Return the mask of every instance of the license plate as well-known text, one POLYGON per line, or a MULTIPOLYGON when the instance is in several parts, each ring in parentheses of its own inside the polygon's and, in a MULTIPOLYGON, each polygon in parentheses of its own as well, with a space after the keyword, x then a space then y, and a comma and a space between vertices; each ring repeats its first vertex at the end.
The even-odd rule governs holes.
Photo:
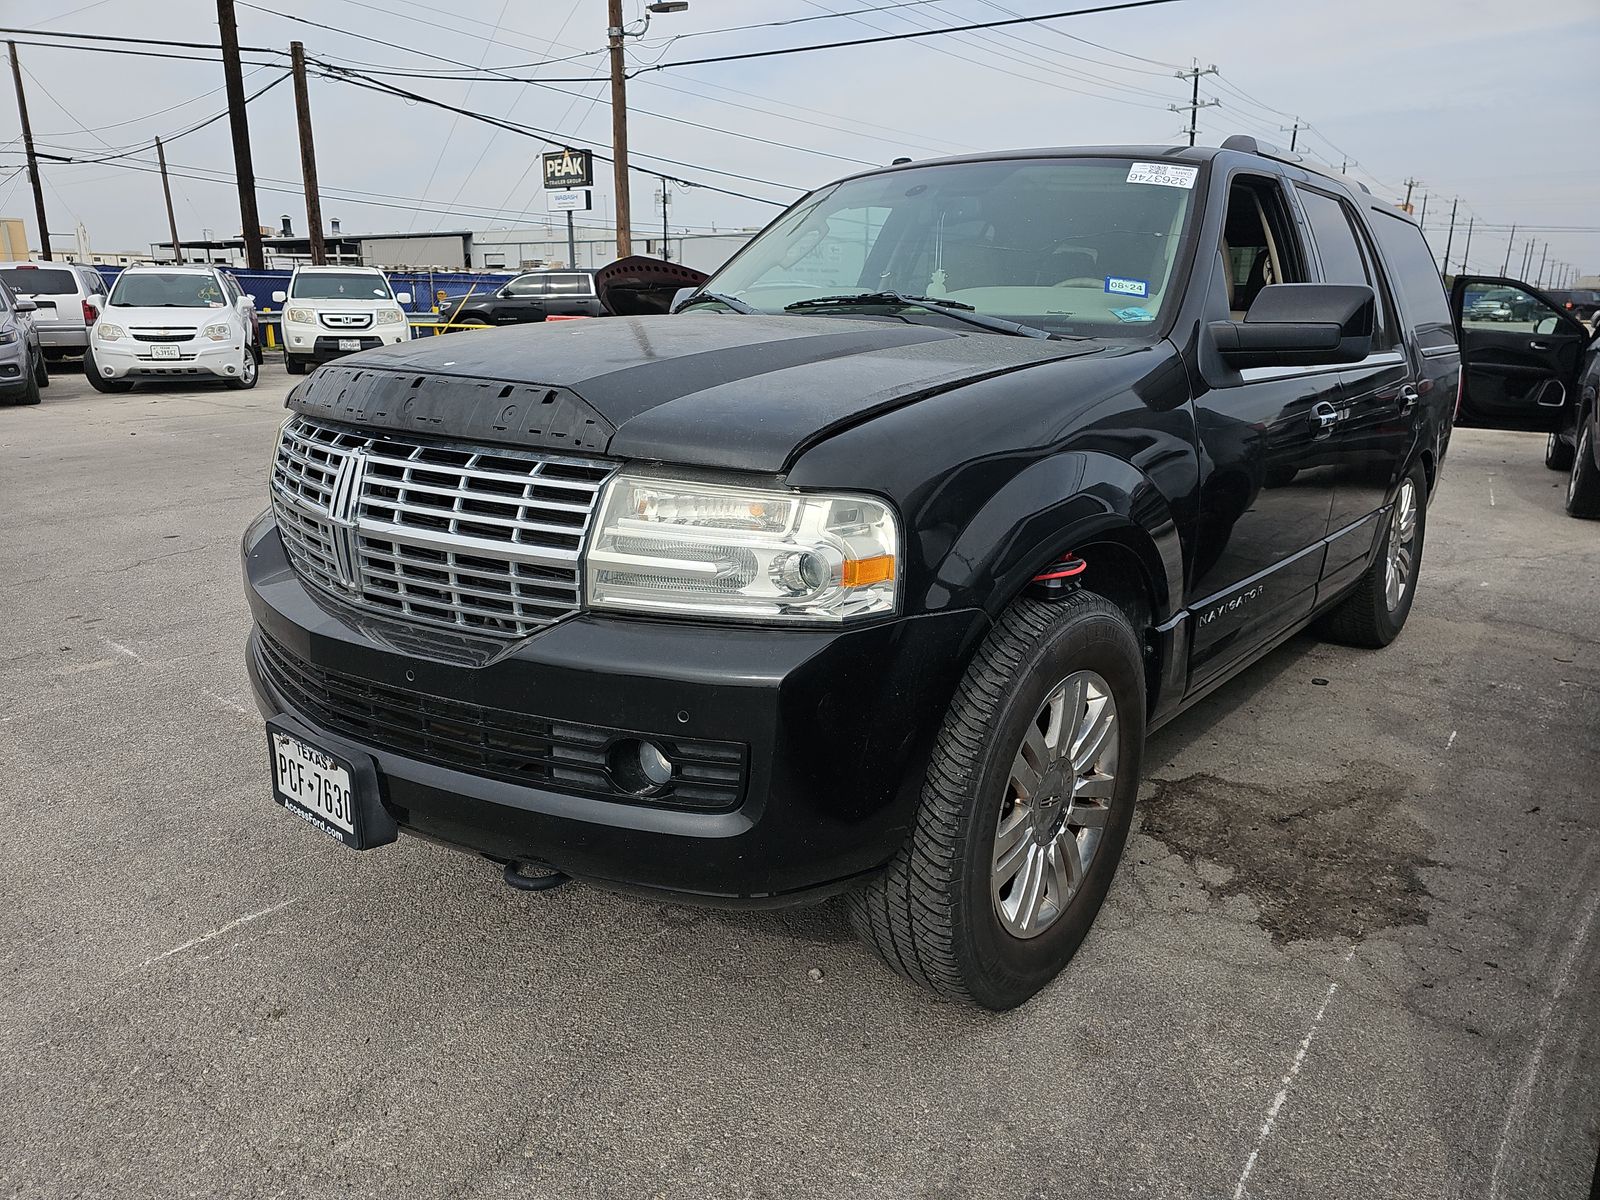
POLYGON ((350 764, 329 753, 279 729, 269 729, 269 742, 275 798, 288 810, 324 832, 350 846, 359 847, 357 798, 354 791, 354 771, 350 764))
POLYGON ((156 359, 179 359, 179 347, 175 345, 155 345, 152 350, 152 357, 156 359))
POLYGON ((361 343, 359 339, 344 338, 338 340, 338 348, 342 351, 357 351, 361 349, 361 343))

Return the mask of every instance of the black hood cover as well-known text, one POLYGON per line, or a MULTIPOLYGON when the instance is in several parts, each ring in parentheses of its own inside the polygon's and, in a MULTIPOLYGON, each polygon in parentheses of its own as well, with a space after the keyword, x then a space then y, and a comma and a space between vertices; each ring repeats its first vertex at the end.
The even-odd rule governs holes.
POLYGON ((780 472, 805 446, 875 413, 970 381, 1105 349, 1104 343, 1039 340, 894 321, 826 317, 687 313, 525 325, 496 331, 430 337, 366 352, 322 366, 290 395, 289 407, 326 419, 453 438, 735 469, 780 472))
POLYGON ((669 313, 673 299, 682 288, 699 288, 710 278, 706 273, 683 265, 645 256, 632 256, 614 262, 597 272, 595 279, 596 294, 606 311, 615 315, 647 315, 669 313))

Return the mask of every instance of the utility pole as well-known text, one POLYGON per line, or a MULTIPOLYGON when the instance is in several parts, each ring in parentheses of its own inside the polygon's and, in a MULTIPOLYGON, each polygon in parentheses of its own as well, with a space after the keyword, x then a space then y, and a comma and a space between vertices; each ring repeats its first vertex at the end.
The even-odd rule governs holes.
POLYGON ((614 176, 616 253, 619 259, 631 256, 631 201, 629 189, 628 144, 623 16, 622 0, 608 0, 608 38, 612 119, 612 141, 614 176))
POLYGON ((323 230, 303 44, 294 40, 290 45, 297 122, 309 236, 310 257, 313 265, 323 265, 327 259, 323 230))
POLYGON ((1449 230, 1445 252, 1441 267, 1441 272, 1444 276, 1449 274, 1449 261, 1457 212, 1458 198, 1454 198, 1452 202, 1449 230))
POLYGON ((659 197, 661 206, 662 226, 662 243, 660 256, 663 260, 670 261, 670 253, 668 245, 669 232, 668 225, 668 209, 671 202, 671 197, 667 178, 662 176, 659 197))
POLYGON ((1509 269, 1509 262, 1514 244, 1516 226, 1513 222, 1502 269, 1502 276, 1507 276, 1509 269))
POLYGON ((1542 287, 1546 262, 1546 258, 1548 251, 1548 242, 1543 243, 1539 265, 1538 272, 1535 284, 1536 287, 1542 287))
POLYGON ((1301 123, 1298 117, 1294 117, 1294 122, 1291 127, 1280 127, 1280 131, 1284 131, 1291 132, 1291 139, 1288 149, 1292 152, 1296 149, 1298 132, 1303 128, 1309 128, 1308 124, 1301 123))
POLYGON ((1214 99, 1202 103, 1199 98, 1198 89, 1200 76, 1216 74, 1219 69, 1214 65, 1201 69, 1196 61, 1193 69, 1174 72, 1177 78, 1192 80, 1192 99, 1189 105, 1168 105, 1169 110, 1175 112, 1187 112, 1191 115, 1188 133, 1188 145, 1192 147, 1196 144, 1198 111, 1202 108, 1218 105, 1220 101, 1214 99))
POLYGON ((1403 210, 1408 214, 1413 212, 1411 201, 1414 187, 1418 186, 1421 181, 1409 177, 1405 181, 1406 193, 1402 206, 1403 210))
POLYGON ((1423 194, 1421 211, 1418 220, 1419 228, 1425 224, 1428 205, 1428 192, 1423 194))
POLYGON ((1469 225, 1467 233, 1463 258, 1462 263, 1461 273, 1465 274, 1469 272, 1470 247, 1472 238, 1472 234, 1475 221, 1475 214, 1469 216, 1469 225))
POLYGON ((175 262, 181 265, 184 261, 176 223, 163 145, 160 139, 156 137, 155 144, 169 225, 169 230, 172 241, 175 262))
POLYGON ((248 267, 254 271, 265 270, 265 264, 255 192, 255 186, 236 22, 234 0, 217 0, 218 20, 240 207, 241 222, 248 267))
POLYGON ((28 172, 33 191, 39 232, 41 257, 46 261, 52 261, 47 219, 40 176, 15 43, 8 41, 9 56, 15 87, 17 104, 23 138, 28 172))

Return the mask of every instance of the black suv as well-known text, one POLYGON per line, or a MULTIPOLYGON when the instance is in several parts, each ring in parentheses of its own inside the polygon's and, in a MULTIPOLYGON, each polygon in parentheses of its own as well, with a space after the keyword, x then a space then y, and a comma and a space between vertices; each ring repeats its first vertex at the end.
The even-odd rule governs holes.
POLYGON ((488 326, 541 322, 553 316, 601 316, 604 312, 596 292, 594 272, 574 270, 535 271, 516 277, 489 293, 471 293, 448 301, 440 310, 453 324, 488 326))
POLYGON ((358 849, 410 832, 486 856, 518 887, 579 880, 713 904, 789 904, 846 892, 855 927, 897 971, 940 992, 998 1009, 1021 1004, 1069 961, 1106 894, 1130 827, 1146 734, 1315 620, 1331 639, 1381 648, 1403 628, 1419 582, 1428 508, 1446 453, 1462 368, 1447 298, 1420 230, 1390 205, 1238 137, 1219 148, 1098 148, 985 154, 879 169, 818 189, 781 216, 671 315, 628 317, 377 349, 324 367, 290 394, 266 511, 244 535, 252 679, 268 725, 274 797, 297 816, 358 849))

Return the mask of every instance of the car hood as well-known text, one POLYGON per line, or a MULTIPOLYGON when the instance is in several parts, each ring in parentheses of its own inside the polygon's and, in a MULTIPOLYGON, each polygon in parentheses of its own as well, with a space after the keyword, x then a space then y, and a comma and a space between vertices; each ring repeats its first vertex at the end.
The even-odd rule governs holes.
POLYGON ((202 308, 152 307, 107 307, 98 319, 122 327, 189 329, 200 329, 209 324, 228 321, 231 314, 226 306, 202 308))
POLYGON ((290 395, 289 407, 310 415, 368 426, 456 438, 733 469, 781 472, 807 445, 882 411, 973 381, 1103 350, 1116 343, 1033 339, 889 320, 703 313, 671 316, 616 317, 426 338, 356 355, 322 367, 290 395))

